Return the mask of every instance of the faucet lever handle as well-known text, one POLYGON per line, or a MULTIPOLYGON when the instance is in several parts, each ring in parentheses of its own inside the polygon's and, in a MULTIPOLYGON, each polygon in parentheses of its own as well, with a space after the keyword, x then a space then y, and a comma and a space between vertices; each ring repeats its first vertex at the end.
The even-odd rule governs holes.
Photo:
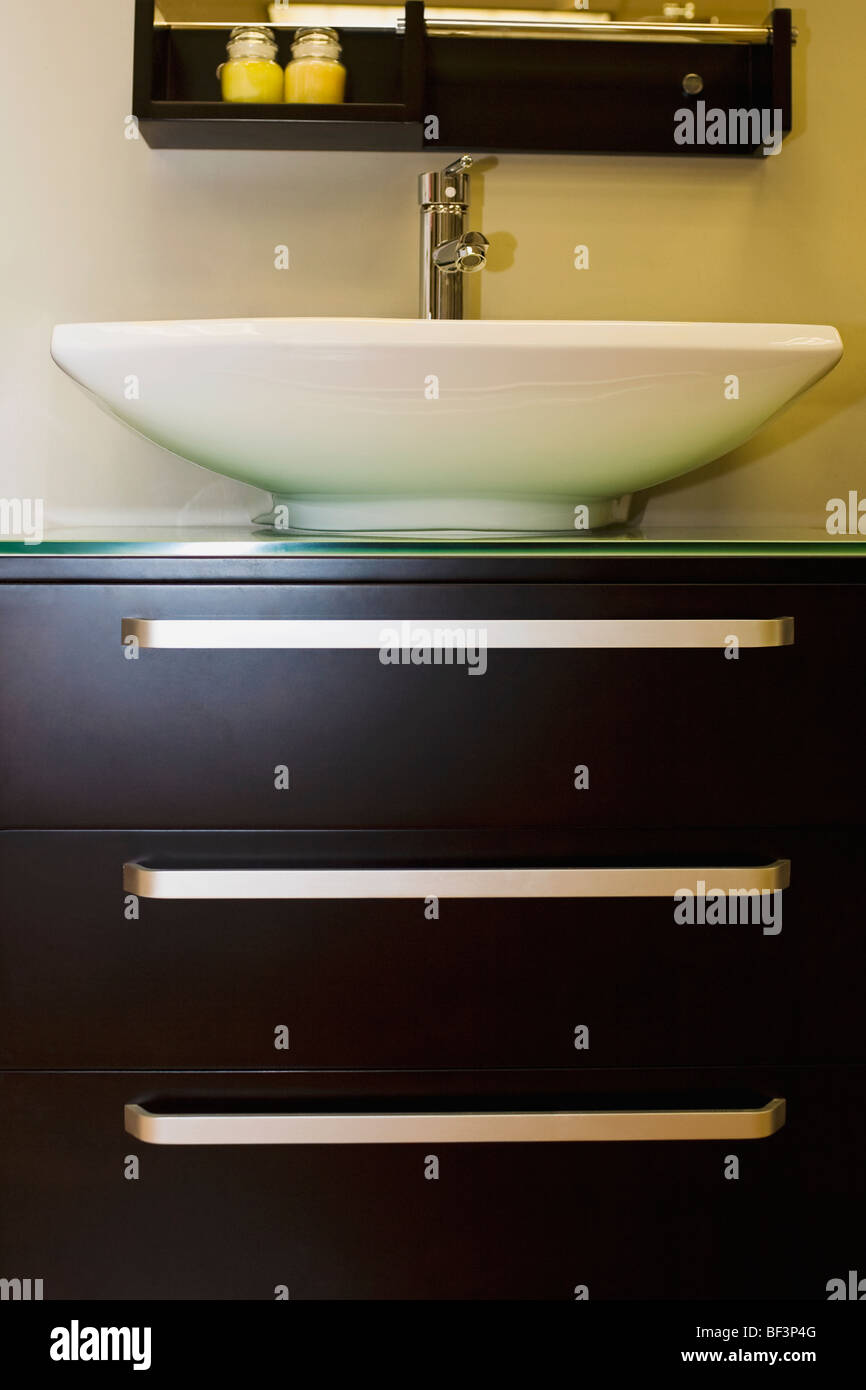
POLYGON ((421 173, 419 180, 419 201, 422 206, 439 205, 448 205, 467 206, 469 198, 469 170, 473 162, 472 156, 465 154, 459 157, 440 171, 421 173))
POLYGON ((467 170, 473 165, 473 156, 466 154, 460 156, 454 161, 445 167, 442 173, 446 175, 456 174, 467 170))

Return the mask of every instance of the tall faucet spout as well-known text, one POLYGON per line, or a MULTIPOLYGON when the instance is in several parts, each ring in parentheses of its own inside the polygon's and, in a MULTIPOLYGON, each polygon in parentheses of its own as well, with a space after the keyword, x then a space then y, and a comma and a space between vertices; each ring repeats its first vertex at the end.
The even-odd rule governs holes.
POLYGON ((433 259, 440 271, 449 272, 470 273, 480 270, 485 264, 489 242, 483 234, 470 231, 439 245, 433 253, 433 259))
POLYGON ((472 164, 472 156, 463 155, 441 170, 422 174, 419 181, 419 198, 421 213, 420 317, 430 319, 459 319, 463 317, 463 275, 480 269, 485 265, 488 241, 481 233, 468 231, 466 226, 470 195, 470 179, 468 171, 472 164))

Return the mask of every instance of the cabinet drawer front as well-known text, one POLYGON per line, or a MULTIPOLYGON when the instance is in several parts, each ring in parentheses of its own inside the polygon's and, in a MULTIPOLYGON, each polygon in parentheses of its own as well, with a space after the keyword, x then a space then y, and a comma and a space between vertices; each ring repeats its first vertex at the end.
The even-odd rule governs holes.
POLYGON ((90 828, 147 824, 178 828, 430 827, 848 823, 856 818, 866 758, 850 731, 864 676, 860 589, 839 586, 357 585, 48 585, 0 586, 0 659, 3 669, 0 823, 7 826, 90 828))
POLYGON ((657 1073, 619 1075, 613 1091, 610 1073, 486 1073, 465 1078, 460 1091, 449 1074, 297 1073, 204 1078, 201 1074, 0 1073, 4 1142, 0 1150, 0 1269, 6 1281, 37 1281, 44 1299, 440 1299, 827 1298, 827 1282, 856 1268, 864 1238, 863 1119, 866 1082, 862 1071, 657 1073), (727 1118, 724 1137, 543 1142, 450 1142, 441 1132, 442 1117, 523 1115, 536 1124, 553 1114, 578 1111, 598 1121, 637 1109, 674 1118, 710 1111, 727 1118), (205 1115, 230 1127, 247 1125, 251 1116, 381 1117, 384 1125, 410 1113, 414 1129, 404 1142, 237 1143, 149 1143, 125 1128, 134 1110, 183 1124, 205 1115), (777 1086, 784 1085, 788 1121, 760 1138, 730 1127, 730 1119, 771 1106, 777 1086))
POLYGON ((862 854, 858 834, 779 832, 677 832, 677 853, 656 836, 633 836, 631 857, 610 834, 583 835, 577 857, 572 834, 299 832, 4 832, 0 837, 0 1065, 16 1067, 187 1067, 191 1068, 609 1066, 757 1063, 787 1059, 854 1060, 864 1054, 856 1006, 845 1007, 860 981, 865 947, 851 877, 862 854))

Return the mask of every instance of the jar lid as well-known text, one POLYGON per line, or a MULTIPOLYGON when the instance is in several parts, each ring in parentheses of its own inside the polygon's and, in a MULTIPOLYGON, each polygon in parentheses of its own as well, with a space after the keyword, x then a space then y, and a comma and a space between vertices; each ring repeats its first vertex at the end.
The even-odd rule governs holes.
POLYGON ((227 44, 227 50, 230 58, 254 57, 272 59, 277 57, 278 47, 273 30, 264 25, 244 24, 232 27, 227 44))
POLYGON ((302 27, 296 30, 292 47, 293 57, 312 56, 339 59, 341 50, 338 31, 325 26, 302 27))

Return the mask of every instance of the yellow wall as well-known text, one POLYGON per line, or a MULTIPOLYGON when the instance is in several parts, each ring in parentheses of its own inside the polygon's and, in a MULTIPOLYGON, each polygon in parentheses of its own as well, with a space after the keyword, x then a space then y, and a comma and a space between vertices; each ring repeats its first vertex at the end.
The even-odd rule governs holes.
MULTIPOLYGON (((102 414, 49 361, 50 328, 55 321, 267 314, 413 315, 416 310, 417 242, 416 174, 431 162, 423 156, 156 151, 123 137, 130 96, 133 0, 41 0, 15 10, 14 63, 7 64, 0 90, 4 195, 10 210, 0 226, 2 400, 0 404, 0 496, 43 496, 53 523, 233 520, 250 516, 257 494, 167 455, 102 414), (294 268, 282 273, 273 269, 273 247, 288 242, 294 268)), ((744 448, 692 476, 653 491, 645 514, 651 523, 823 525, 826 499, 856 487, 866 495, 866 272, 864 268, 866 100, 860 70, 866 55, 866 0, 814 0, 807 10, 797 6, 796 130, 777 159, 710 162, 676 158, 503 157, 481 177, 473 222, 493 240, 493 267, 475 283, 484 317, 767 320, 837 325, 847 354, 834 373, 744 448), (573 270, 572 247, 582 241, 591 247, 591 271, 573 270)), ((761 20, 763 8, 717 1, 705 7, 725 19, 761 20)), ((654 9, 649 0, 627 0, 619 16, 634 18, 654 9)), ((257 4, 228 7, 237 17, 261 14, 257 4)))

